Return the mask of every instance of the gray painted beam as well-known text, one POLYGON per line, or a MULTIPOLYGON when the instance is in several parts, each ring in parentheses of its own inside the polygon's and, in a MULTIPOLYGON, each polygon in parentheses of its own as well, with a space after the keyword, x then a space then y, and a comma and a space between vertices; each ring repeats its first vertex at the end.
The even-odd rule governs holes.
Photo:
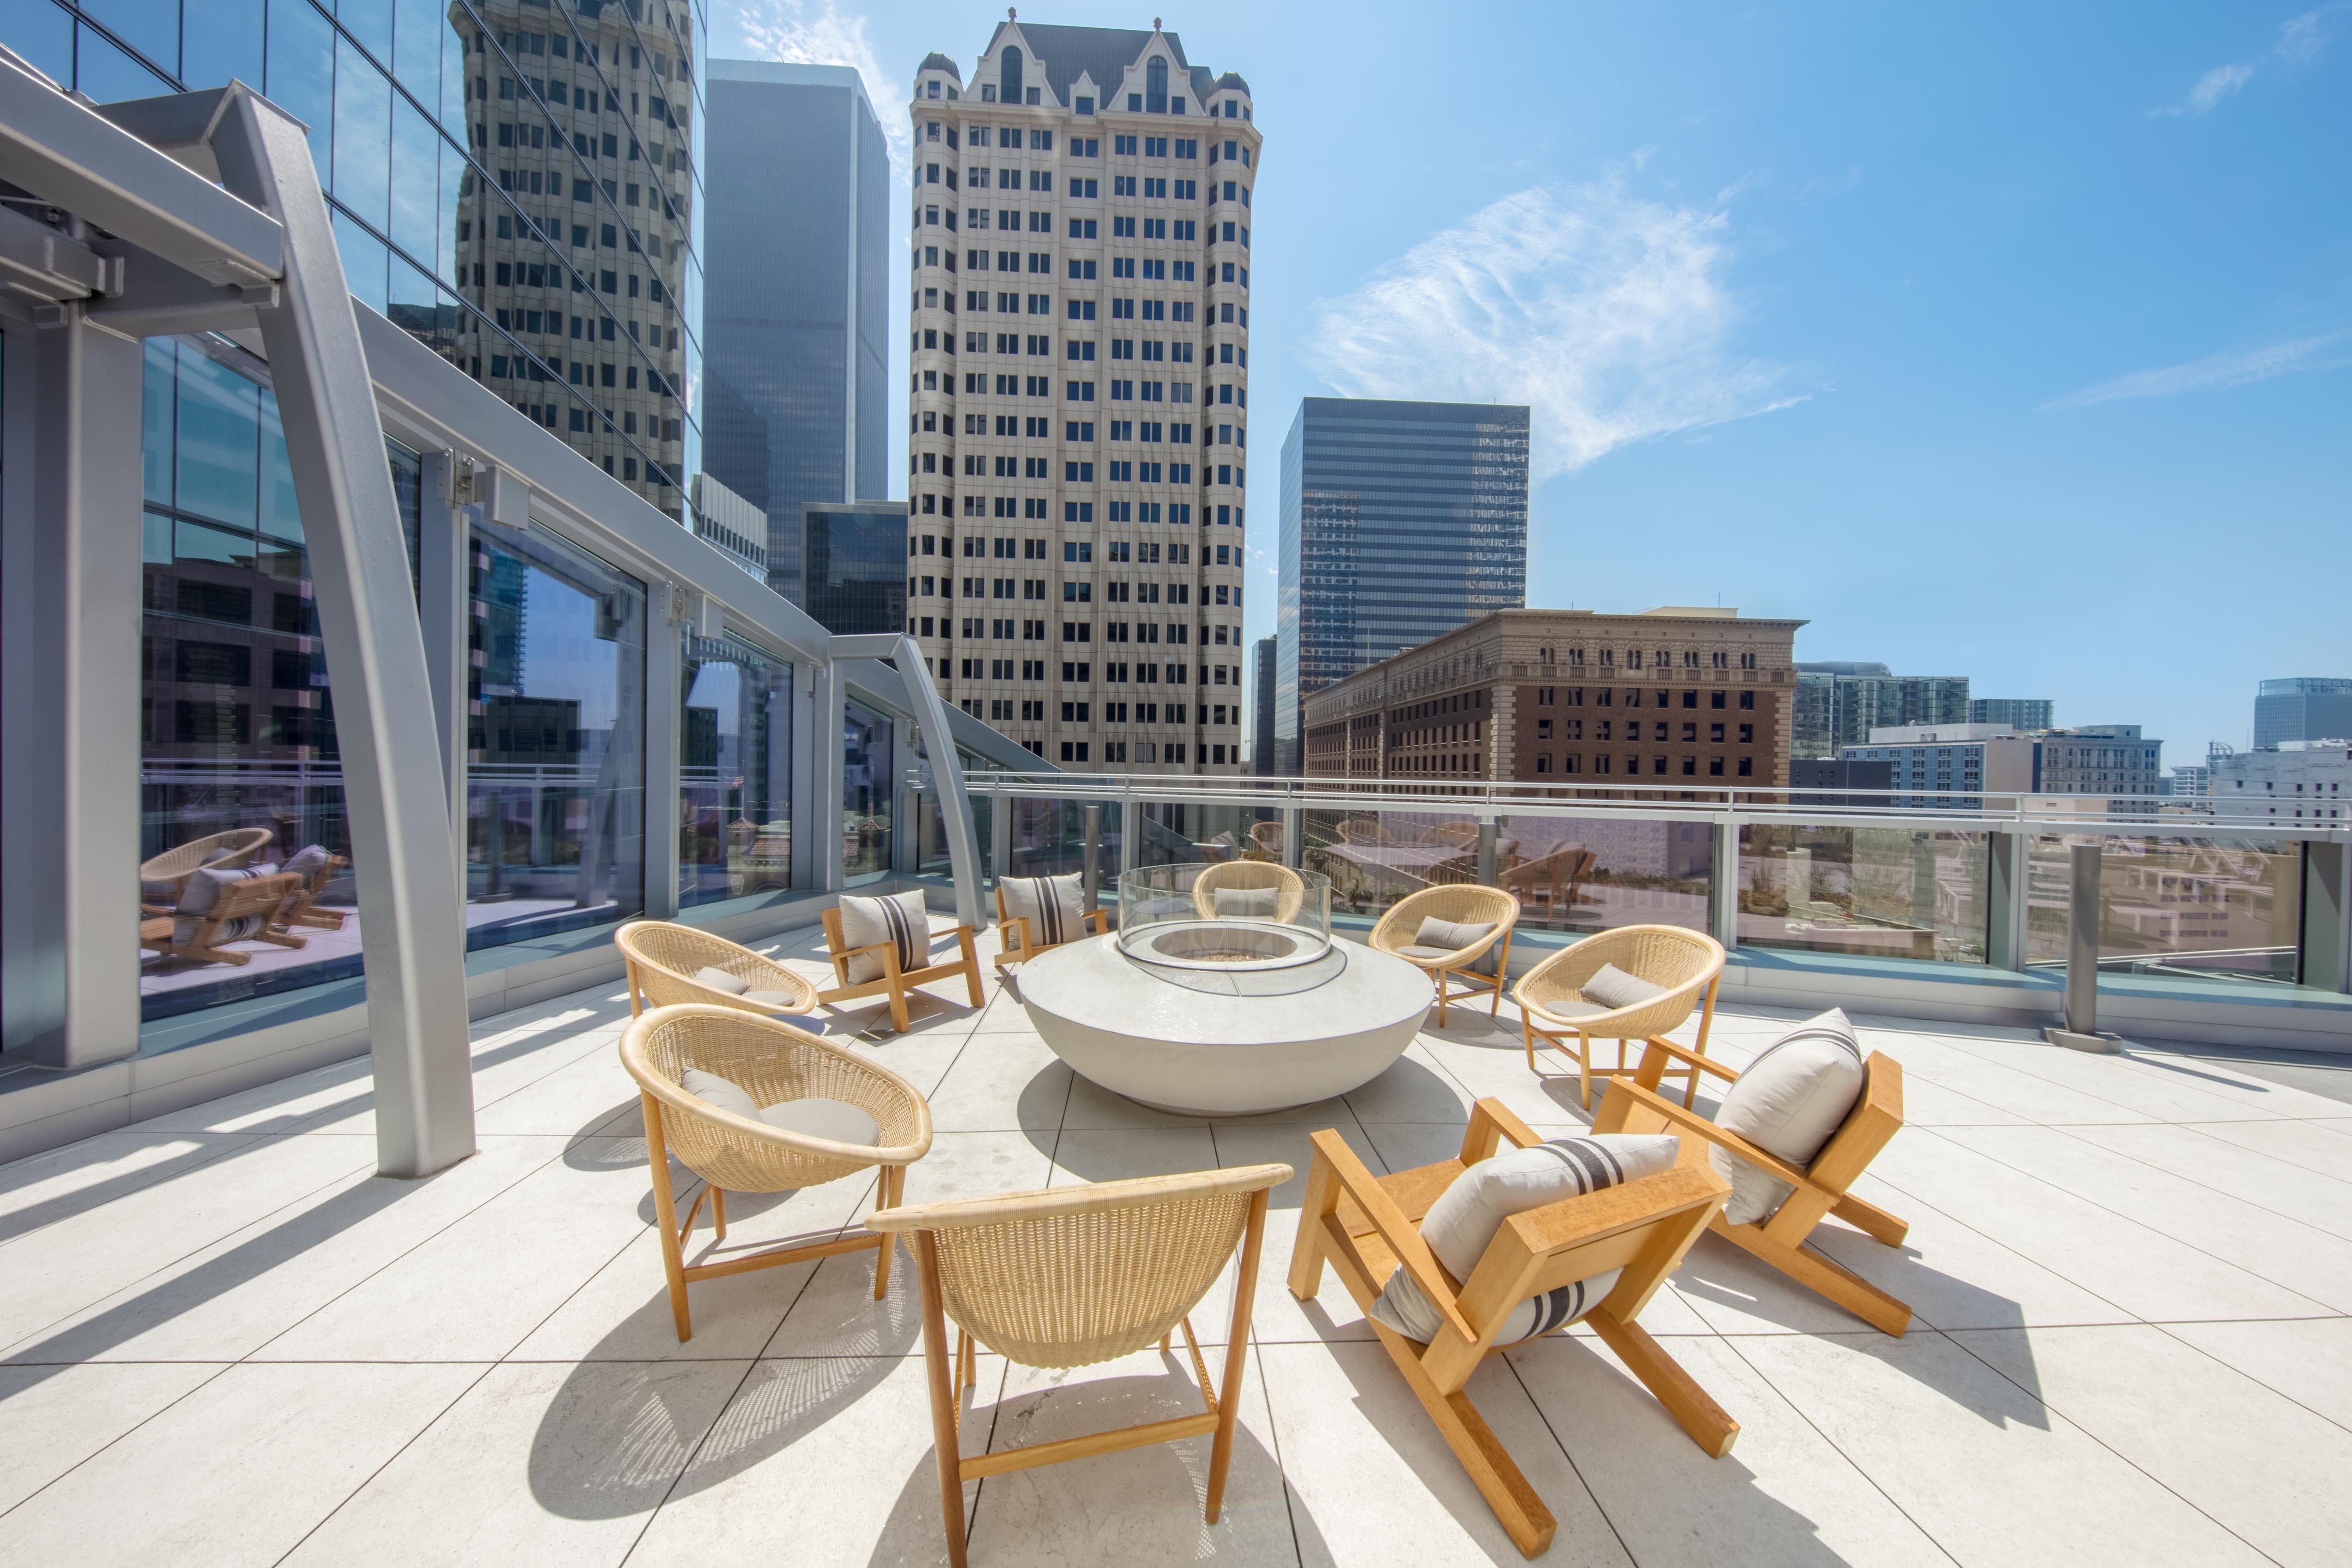
POLYGON ((332 679, 363 941, 380 1171, 386 1175, 419 1177, 472 1154, 475 1145, 462 909, 430 676, 365 353, 302 126, 266 100, 236 88, 212 143, 226 185, 283 225, 285 273, 278 304, 257 312, 271 366, 310 554, 320 626, 332 679))

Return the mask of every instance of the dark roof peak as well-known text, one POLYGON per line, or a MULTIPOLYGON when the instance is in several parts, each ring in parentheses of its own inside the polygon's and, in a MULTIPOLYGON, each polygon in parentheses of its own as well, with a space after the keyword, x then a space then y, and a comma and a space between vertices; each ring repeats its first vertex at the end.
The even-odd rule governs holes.
POLYGON ((935 51, 926 56, 919 68, 918 72, 936 69, 945 72, 961 83, 960 68, 954 61, 945 54, 935 51))

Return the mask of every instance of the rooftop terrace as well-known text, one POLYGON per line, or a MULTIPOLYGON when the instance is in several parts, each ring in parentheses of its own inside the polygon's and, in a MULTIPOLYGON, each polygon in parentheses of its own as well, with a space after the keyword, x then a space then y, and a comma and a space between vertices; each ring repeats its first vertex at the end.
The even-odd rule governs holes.
MULTIPOLYGON (((366 1062, 333 1066, 0 1167, 0 1424, 12 1461, 0 1482, 0 1563, 450 1562, 898 1563, 943 1560, 913 1270, 901 1263, 878 1305, 864 1255, 697 1285, 694 1339, 677 1343, 666 1303, 635 1094, 615 1055, 628 1006, 611 984, 477 1023, 472 1043, 479 1153, 421 1182, 377 1177, 366 1062)), ((2019 1030, 1859 1014, 1864 1042, 1906 1068, 1909 1121, 1856 1190, 1912 1222, 1899 1250, 1827 1226, 1825 1249, 1916 1310, 1901 1340, 1872 1331, 1708 1235, 1642 1319, 1745 1429, 1729 1458, 1707 1459, 1581 1328, 1490 1360, 1469 1390, 1560 1521, 1549 1562, 1566 1563, 2336 1563, 2352 1536, 2352 1077, 2326 1057, 2287 1067, 2187 1046, 2080 1057, 2019 1030)), ((1302 1182, 1276 1192, 1224 1520, 1202 1523, 1205 1436, 966 1485, 975 1563, 1516 1563, 1520 1558, 1339 1289, 1301 1307, 1284 1286, 1302 1182)), ((1372 1083, 1343 1099, 1254 1121, 1199 1121, 1147 1110, 1072 1077, 992 976, 982 1009, 936 985, 908 1034, 865 1033, 882 1005, 840 1014, 836 1032, 929 1096, 937 1143, 908 1173, 908 1201, 1274 1160, 1306 1171, 1308 1132, 1335 1127, 1375 1172, 1446 1156, 1475 1097, 1495 1095, 1548 1135, 1581 1127, 1571 1079, 1528 1072, 1514 1016, 1460 1008, 1372 1083)), ((1064 1377, 983 1358, 962 1436, 967 1455, 1195 1408, 1181 1359, 1150 1353, 1064 1377)), ((871 1205, 870 1184, 845 1181, 770 1202, 738 1196, 730 1247, 851 1220, 871 1205)), ((1735 1005, 1715 1022, 1713 1054, 1743 1062, 1792 1015, 1735 1005)), ((815 932, 763 945, 816 978, 815 932)))

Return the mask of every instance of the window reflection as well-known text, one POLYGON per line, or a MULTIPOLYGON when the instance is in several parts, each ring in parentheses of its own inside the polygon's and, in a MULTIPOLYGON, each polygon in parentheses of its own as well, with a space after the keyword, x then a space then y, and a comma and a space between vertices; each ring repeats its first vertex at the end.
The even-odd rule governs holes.
POLYGON ((624 918, 643 909, 645 591, 643 584, 541 531, 478 530, 472 542, 467 810, 468 948, 487 947, 624 918))
POLYGON ((680 736, 679 904, 689 906, 788 888, 790 879, 790 761, 792 667, 731 637, 704 638, 686 633, 680 736))
POLYGON ((842 785, 843 868, 845 885, 858 885, 887 877, 891 868, 891 834, 894 784, 894 735, 890 720, 851 700, 844 704, 844 774, 842 785))

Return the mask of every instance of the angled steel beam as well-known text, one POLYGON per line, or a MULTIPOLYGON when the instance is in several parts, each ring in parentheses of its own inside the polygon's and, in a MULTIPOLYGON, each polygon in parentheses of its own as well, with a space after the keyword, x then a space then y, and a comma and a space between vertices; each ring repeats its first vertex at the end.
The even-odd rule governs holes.
POLYGON ((887 658, 893 659, 915 717, 919 723, 939 793, 950 855, 959 922, 977 927, 984 924, 979 879, 980 856, 970 802, 947 710, 915 639, 903 634, 870 634, 833 637, 835 658, 887 658))
POLYGON ((257 310, 277 392, 331 671, 362 930, 380 1172, 418 1177, 469 1156, 475 1148, 462 913, 431 683, 366 356, 302 125, 264 99, 235 86, 213 121, 212 146, 226 185, 283 226, 285 271, 276 302, 257 310))

